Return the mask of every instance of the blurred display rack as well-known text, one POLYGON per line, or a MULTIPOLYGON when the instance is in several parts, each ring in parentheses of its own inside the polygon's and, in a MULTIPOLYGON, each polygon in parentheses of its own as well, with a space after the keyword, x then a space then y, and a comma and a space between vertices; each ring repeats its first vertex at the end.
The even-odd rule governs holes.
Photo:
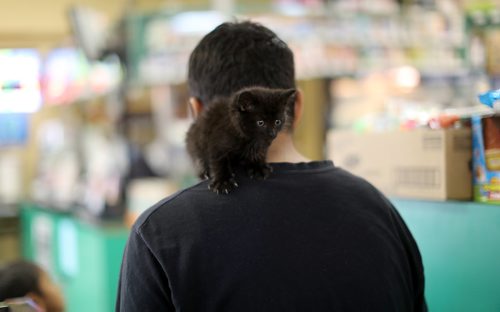
POLYGON ((467 45, 471 47, 468 51, 467 59, 469 60, 469 65, 474 72, 478 72, 487 75, 490 81, 490 89, 496 89, 500 87, 500 57, 498 57, 498 46, 500 43, 500 8, 496 7, 486 7, 473 8, 466 12, 465 21, 466 23, 467 45))
MULTIPOLYGON (((326 78, 348 75, 361 75, 370 71, 404 65, 412 65, 421 71, 423 75, 435 76, 439 75, 454 76, 467 74, 466 52, 463 16, 447 17, 436 11, 431 11, 420 8, 403 11, 397 10, 381 13, 362 11, 340 13, 326 6, 326 9, 289 15, 277 13, 255 15, 239 16, 238 20, 251 19, 264 24, 276 32, 295 51, 297 79, 326 78)), ((205 29, 198 28, 198 32, 180 32, 178 15, 170 12, 153 12, 155 13, 128 16, 129 42, 128 50, 130 82, 140 85, 149 85, 179 83, 185 81, 189 54, 203 35, 212 29, 214 25, 205 29)), ((232 19, 219 15, 220 22, 232 19)), ((186 18, 185 23, 196 23, 186 18)))

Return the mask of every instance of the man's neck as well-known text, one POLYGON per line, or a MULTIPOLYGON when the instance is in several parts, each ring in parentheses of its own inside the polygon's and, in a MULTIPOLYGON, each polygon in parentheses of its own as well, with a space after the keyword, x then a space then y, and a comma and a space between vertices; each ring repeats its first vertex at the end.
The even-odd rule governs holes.
POLYGON ((267 156, 267 162, 286 162, 293 163, 302 162, 306 162, 311 161, 305 157, 298 152, 294 145, 291 134, 286 132, 281 132, 276 138, 271 145, 268 151, 267 156))

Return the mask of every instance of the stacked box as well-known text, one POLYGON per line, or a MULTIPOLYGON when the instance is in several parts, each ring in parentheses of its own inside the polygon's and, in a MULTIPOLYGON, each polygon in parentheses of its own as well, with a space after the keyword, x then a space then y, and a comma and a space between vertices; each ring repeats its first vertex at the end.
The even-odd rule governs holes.
POLYGON ((381 133, 372 133, 360 134, 343 131, 334 131, 329 133, 329 156, 336 165, 366 179, 387 195, 398 197, 437 200, 470 200, 472 196, 472 183, 470 163, 472 158, 471 137, 471 128, 462 129, 445 129, 441 130, 419 129, 404 132, 400 131, 381 133))

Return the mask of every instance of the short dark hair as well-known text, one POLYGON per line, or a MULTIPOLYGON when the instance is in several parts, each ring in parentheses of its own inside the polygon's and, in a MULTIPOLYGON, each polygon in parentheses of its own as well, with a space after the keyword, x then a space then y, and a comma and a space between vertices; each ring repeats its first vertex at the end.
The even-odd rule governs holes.
POLYGON ((37 265, 27 261, 17 261, 7 265, 0 269, 0 301, 14 298, 23 297, 32 292, 42 296, 42 294, 40 287, 40 278, 43 271, 37 265))
POLYGON ((289 47, 271 30, 257 23, 247 21, 243 22, 228 22, 220 25, 204 37, 195 48, 190 56, 188 72, 188 84, 190 95, 196 97, 205 104, 208 104, 218 97, 226 97, 245 87, 258 86, 270 88, 288 89, 295 88, 295 78, 293 54, 289 47))

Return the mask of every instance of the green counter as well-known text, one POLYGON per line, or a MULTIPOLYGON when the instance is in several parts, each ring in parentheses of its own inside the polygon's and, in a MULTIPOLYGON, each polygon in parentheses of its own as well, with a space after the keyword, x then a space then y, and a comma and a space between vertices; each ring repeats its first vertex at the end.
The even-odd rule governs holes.
MULTIPOLYGON (((418 243, 423 259, 426 277, 426 297, 430 311, 445 312, 500 312, 500 206, 481 204, 469 202, 438 202, 391 199, 405 220, 418 243)), ((79 220, 66 214, 46 211, 32 205, 22 208, 23 253, 26 258, 34 260, 49 268, 52 274, 63 288, 68 307, 68 312, 92 311, 103 312, 113 311, 120 267, 123 251, 129 231, 121 226, 105 224, 94 224, 79 220)))
POLYGON ((393 199, 392 201, 406 222, 413 234, 419 246, 423 260, 426 279, 426 297, 430 311, 445 312, 500 312, 500 205, 491 205, 468 202, 436 202, 393 199))
POLYGON ((32 205, 24 205, 21 211, 23 256, 40 264, 48 270, 63 290, 67 306, 67 312, 107 312, 114 311, 118 277, 124 248, 128 237, 128 230, 121 225, 105 223, 97 224, 78 219, 68 214, 45 210, 32 205))

